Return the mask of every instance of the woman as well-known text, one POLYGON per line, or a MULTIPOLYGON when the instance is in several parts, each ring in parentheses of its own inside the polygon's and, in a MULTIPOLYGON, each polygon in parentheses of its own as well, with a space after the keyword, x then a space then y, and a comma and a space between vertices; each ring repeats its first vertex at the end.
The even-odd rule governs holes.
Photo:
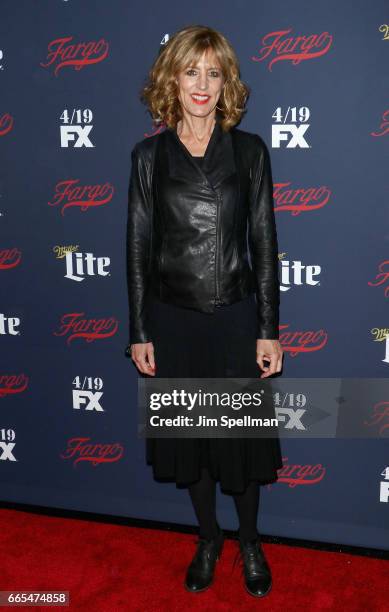
MULTIPOLYGON (((277 243, 272 194, 272 178, 268 149, 260 137, 235 127, 242 116, 249 89, 239 78, 239 66, 234 50, 222 34, 205 26, 191 26, 178 31, 161 50, 150 72, 142 97, 156 122, 164 124, 166 129, 137 143, 132 152, 127 235, 127 265, 130 314, 130 344, 127 350, 142 376, 179 377, 266 377, 281 371, 283 353, 278 338, 279 289, 277 243)), ((197 549, 186 573, 185 588, 192 592, 201 592, 212 584, 216 562, 220 558, 224 537, 216 519, 215 496, 217 480, 223 492, 233 496, 239 520, 239 554, 247 591, 254 596, 265 596, 271 588, 271 573, 260 543, 257 528, 260 484, 274 482, 282 463, 278 438, 146 439, 146 459, 157 481, 174 481, 177 487, 187 486, 199 526, 197 549)))

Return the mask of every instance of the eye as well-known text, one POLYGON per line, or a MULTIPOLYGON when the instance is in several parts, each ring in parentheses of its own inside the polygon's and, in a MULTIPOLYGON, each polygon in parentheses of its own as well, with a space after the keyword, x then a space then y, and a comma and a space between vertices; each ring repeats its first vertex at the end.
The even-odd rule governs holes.
MULTIPOLYGON (((212 78, 216 78, 220 77, 220 71, 216 70, 211 70, 210 72, 210 76, 214 77, 212 78)), ((197 70, 193 68, 189 68, 191 69, 186 70, 185 74, 189 76, 191 76, 197 73, 197 70)))

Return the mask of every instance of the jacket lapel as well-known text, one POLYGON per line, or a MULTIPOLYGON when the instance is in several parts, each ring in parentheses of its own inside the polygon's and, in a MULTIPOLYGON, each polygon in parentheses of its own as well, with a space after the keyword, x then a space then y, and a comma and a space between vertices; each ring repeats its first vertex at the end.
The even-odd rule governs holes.
POLYGON ((168 128, 164 131, 169 171, 169 176, 174 179, 186 182, 197 183, 201 185, 207 185, 212 189, 216 189, 220 184, 237 171, 234 155, 231 133, 223 131, 218 118, 216 123, 206 150, 204 160, 202 166, 198 166, 188 150, 179 138, 175 129, 168 128))

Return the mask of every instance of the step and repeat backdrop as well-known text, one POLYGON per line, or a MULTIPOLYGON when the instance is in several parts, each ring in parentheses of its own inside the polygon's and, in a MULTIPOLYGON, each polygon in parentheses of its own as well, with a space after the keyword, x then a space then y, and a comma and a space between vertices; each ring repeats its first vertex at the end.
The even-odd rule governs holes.
MULTIPOLYGON (((196 525, 187 491, 169 483, 156 483, 145 461, 144 439, 138 437, 138 371, 124 353, 128 338, 125 237, 131 153, 134 144, 157 130, 138 95, 159 49, 175 31, 189 24, 204 24, 220 30, 233 44, 241 64, 241 77, 251 89, 247 113, 239 128, 262 135, 271 153, 278 238, 281 293, 280 338, 284 351, 284 378, 370 380, 364 389, 366 437, 312 438, 307 420, 299 439, 281 439, 284 462, 277 483, 263 487, 259 528, 261 533, 389 549, 389 394, 376 393, 374 382, 389 377, 389 190, 388 167, 389 129, 389 16, 387 2, 292 2, 261 0, 257 2, 137 2, 92 0, 6 1, 1 2, 0 71, 0 474, 1 500, 196 525)), ((224 528, 238 528, 232 498, 218 491, 219 518, 224 528)))

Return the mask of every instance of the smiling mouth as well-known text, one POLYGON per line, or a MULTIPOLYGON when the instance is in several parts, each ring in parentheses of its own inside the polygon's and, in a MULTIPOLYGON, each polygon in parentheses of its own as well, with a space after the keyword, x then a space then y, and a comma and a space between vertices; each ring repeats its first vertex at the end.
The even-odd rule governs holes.
POLYGON ((207 103, 210 98, 210 96, 206 95, 196 94, 192 94, 191 97, 194 103, 199 104, 203 104, 207 103))

